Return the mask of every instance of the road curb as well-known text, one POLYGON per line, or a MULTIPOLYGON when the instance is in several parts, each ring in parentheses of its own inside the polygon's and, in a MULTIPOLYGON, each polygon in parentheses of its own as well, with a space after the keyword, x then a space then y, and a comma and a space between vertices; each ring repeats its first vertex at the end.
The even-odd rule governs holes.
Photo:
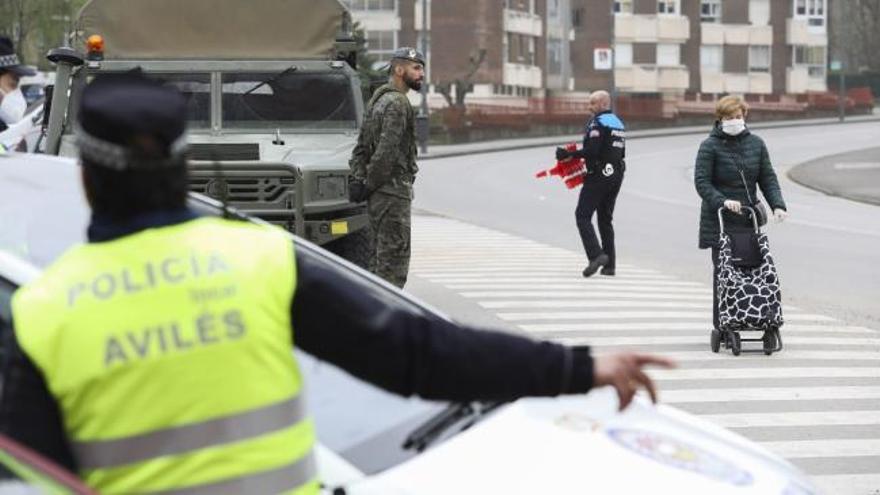
POLYGON ((793 166, 786 172, 786 176, 793 182, 804 187, 820 192, 827 195, 874 206, 880 206, 880 192, 874 197, 850 194, 840 188, 830 185, 817 177, 834 173, 831 169, 838 160, 858 160, 860 155, 864 156, 872 152, 877 152, 880 147, 872 147, 849 152, 822 156, 793 166))
MULTIPOLYGON (((454 151, 431 153, 418 157, 418 161, 489 153, 501 151, 510 151, 560 145, 567 142, 583 140, 581 135, 573 136, 569 135, 548 137, 542 139, 536 138, 531 142, 519 145, 508 142, 492 145, 492 141, 486 143, 486 147, 454 151)), ((750 130, 801 127, 817 125, 837 125, 856 124, 870 122, 880 122, 880 115, 867 117, 851 117, 845 121, 841 122, 837 119, 816 119, 800 121, 780 121, 757 123, 749 126, 750 130)), ((667 131, 646 130, 627 132, 628 140, 700 134, 708 134, 710 127, 694 127, 690 126, 682 128, 671 128, 667 131)))

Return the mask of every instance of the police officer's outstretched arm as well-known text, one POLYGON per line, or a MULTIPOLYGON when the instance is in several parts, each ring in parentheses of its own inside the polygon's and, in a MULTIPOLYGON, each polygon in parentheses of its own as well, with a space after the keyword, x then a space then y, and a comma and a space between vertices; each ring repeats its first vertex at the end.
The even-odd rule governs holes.
POLYGON ((506 333, 474 329, 446 321, 425 312, 390 293, 378 291, 359 276, 340 270, 326 260, 297 253, 298 290, 292 305, 292 318, 296 345, 319 358, 326 360, 371 383, 401 395, 418 395, 427 399, 458 401, 477 400, 508 400, 526 396, 549 396, 585 392, 595 386, 612 385, 618 390, 622 407, 628 404, 638 387, 646 387, 655 396, 653 384, 641 369, 646 365, 672 366, 671 362, 660 357, 626 354, 594 358, 587 347, 572 348, 549 342, 541 342, 506 333))

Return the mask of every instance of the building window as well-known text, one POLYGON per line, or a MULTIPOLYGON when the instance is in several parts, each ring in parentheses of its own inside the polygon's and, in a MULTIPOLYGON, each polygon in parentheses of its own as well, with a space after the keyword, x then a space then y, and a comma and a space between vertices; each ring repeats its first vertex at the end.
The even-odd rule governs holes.
POLYGON ((366 46, 370 54, 376 58, 378 62, 386 62, 390 60, 396 47, 396 31, 365 31, 366 46))
POLYGON ((580 8, 572 10, 572 28, 578 28, 582 27, 583 9, 580 8))
POLYGON ((721 23, 721 0, 703 0, 701 3, 701 22, 712 23, 721 23))
POLYGON ((514 33, 508 33, 505 48, 507 55, 506 59, 508 63, 528 65, 535 65, 535 37, 514 33))
POLYGON ((770 16, 770 0, 749 0, 749 18, 752 25, 757 25, 761 26, 769 24, 770 16))
POLYGON ((719 73, 723 71, 723 47, 720 45, 702 45, 700 48, 700 63, 702 72, 711 73, 719 73))
POLYGON ((771 55, 770 46, 749 46, 749 72, 770 72, 770 67, 771 55))
POLYGON ((825 78, 826 54, 826 47, 822 46, 794 46, 794 65, 807 66, 810 77, 825 78))
POLYGON ((658 13, 660 14, 675 15, 678 11, 678 0, 658 0, 658 13))
POLYGON ((535 13, 535 0, 504 0, 504 7, 508 9, 515 10, 532 13, 535 13))
POLYGON ((614 62, 616 68, 631 67, 633 58, 633 47, 631 43, 619 43, 614 45, 614 62))
POLYGON ((680 66, 680 44, 674 44, 658 43, 656 46, 656 64, 659 66, 680 66))
POLYGON ((809 25, 819 27, 825 25, 826 1, 828 0, 794 0, 795 4, 795 16, 798 17, 807 19, 809 25))
POLYGON ((343 3, 347 5, 351 10, 370 11, 396 11, 396 0, 343 0, 343 3))
POLYGON ((633 0, 623 0, 621 1, 613 1, 613 9, 615 13, 624 14, 633 14, 633 0))

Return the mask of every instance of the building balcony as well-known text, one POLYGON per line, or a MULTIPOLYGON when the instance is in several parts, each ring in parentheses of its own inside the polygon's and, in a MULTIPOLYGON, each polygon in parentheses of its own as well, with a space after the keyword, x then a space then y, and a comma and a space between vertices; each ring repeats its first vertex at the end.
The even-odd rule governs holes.
POLYGON ((543 19, 538 15, 512 9, 504 9, 503 27, 504 31, 514 33, 537 37, 543 36, 543 19))
POLYGON ((503 67, 503 84, 507 85, 534 88, 543 88, 543 76, 541 68, 536 66, 521 64, 509 63, 505 63, 503 67))
POLYGON ((646 65, 634 65, 630 67, 615 68, 615 84, 622 90, 630 92, 647 92, 682 91, 689 88, 689 71, 685 66, 663 67, 644 64, 646 65))
POLYGON ((616 42, 683 43, 690 37, 689 18, 682 16, 633 15, 614 15, 616 42))
POLYGON ((352 12, 354 20, 358 22, 365 31, 399 31, 401 28, 401 19, 395 11, 369 11, 360 10, 352 12))
POLYGON ((827 91, 826 79, 824 75, 824 71, 817 71, 817 74, 811 74, 810 66, 800 65, 787 68, 786 81, 786 92, 793 94, 798 94, 810 91, 827 91), (821 76, 817 75, 821 72, 821 76))
POLYGON ((701 26, 701 43, 705 45, 720 45, 724 44, 733 45, 773 45, 773 35, 772 26, 754 26, 746 24, 733 24, 703 23, 701 26))
POLYGON ((743 73, 702 72, 699 91, 703 93, 735 93, 768 94, 772 94, 772 74, 759 72, 743 73))
POLYGON ((786 44, 791 45, 820 46, 828 46, 828 41, 827 32, 823 26, 819 29, 815 27, 809 26, 805 19, 791 18, 787 19, 786 30, 786 44))

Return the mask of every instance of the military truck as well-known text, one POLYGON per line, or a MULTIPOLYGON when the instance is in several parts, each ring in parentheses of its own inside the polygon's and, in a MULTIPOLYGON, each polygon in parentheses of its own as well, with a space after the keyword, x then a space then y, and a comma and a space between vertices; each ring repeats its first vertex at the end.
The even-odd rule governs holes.
POLYGON ((67 46, 52 50, 48 56, 58 69, 46 126, 45 152, 71 156, 77 154, 73 129, 80 95, 94 75, 138 70, 180 90, 187 97, 189 114, 190 190, 213 197, 239 210, 284 227, 363 266, 368 255, 366 206, 348 201, 348 162, 363 116, 363 101, 357 72, 350 14, 338 0, 91 0, 79 11, 67 46))

